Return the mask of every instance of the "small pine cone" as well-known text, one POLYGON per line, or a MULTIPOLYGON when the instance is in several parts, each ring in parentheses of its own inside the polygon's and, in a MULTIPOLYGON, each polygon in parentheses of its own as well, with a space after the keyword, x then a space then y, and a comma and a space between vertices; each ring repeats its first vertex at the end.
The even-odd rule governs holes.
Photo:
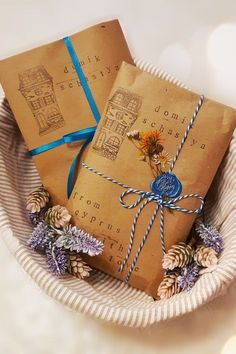
POLYGON ((27 196, 26 209, 31 213, 36 213, 40 212, 40 210, 46 207, 49 202, 50 196, 46 189, 42 186, 40 186, 40 187, 30 193, 28 197, 27 196))
POLYGON ((71 216, 66 208, 62 206, 58 205, 57 205, 48 209, 46 213, 45 212, 44 220, 51 226, 58 228, 63 228, 67 226, 71 218, 71 216))
POLYGON ((70 252, 68 256, 68 272, 73 275, 80 279, 83 279, 89 277, 92 269, 84 262, 79 254, 75 252, 70 252))
POLYGON ((183 242, 179 242, 178 244, 172 246, 164 256, 162 262, 163 269, 170 270, 172 270, 177 267, 181 268, 185 266, 190 263, 193 257, 193 250, 191 246, 183 242))
POLYGON ((161 299, 167 299, 176 294, 180 292, 180 288, 178 283, 177 280, 179 276, 179 273, 177 272, 174 272, 164 275, 164 277, 158 288, 157 293, 157 294, 160 298, 161 299))
POLYGON ((195 262, 200 266, 207 268, 214 266, 218 263, 217 253, 216 252, 213 248, 201 245, 199 246, 198 246, 195 252, 194 257, 195 262))

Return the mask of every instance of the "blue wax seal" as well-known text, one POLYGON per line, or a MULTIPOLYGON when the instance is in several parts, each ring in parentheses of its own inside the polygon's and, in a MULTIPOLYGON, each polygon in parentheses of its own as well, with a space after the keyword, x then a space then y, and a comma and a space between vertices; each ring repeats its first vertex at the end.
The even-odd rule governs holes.
POLYGON ((151 182, 150 187, 152 192, 159 195, 166 197, 174 198, 179 196, 182 191, 182 187, 181 183, 175 175, 171 173, 167 172, 157 177, 151 182))

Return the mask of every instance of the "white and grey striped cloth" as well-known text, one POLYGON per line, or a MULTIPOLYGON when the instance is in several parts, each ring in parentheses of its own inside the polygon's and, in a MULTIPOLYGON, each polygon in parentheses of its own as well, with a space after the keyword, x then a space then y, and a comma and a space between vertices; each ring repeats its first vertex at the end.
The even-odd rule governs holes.
MULTIPOLYGON (((68 275, 61 278, 56 278, 50 274, 47 268, 44 257, 31 251, 26 245, 26 241, 32 228, 26 220, 25 206, 26 196, 31 190, 39 185, 40 180, 31 158, 27 156, 27 150, 8 104, 2 96, 0 104, 0 235, 6 242, 9 248, 23 268, 45 293, 72 310, 88 314, 98 318, 131 327, 143 327, 157 322, 175 317, 191 311, 209 301, 220 294, 232 281, 236 276, 236 186, 235 182, 236 174, 236 136, 232 139, 230 147, 211 188, 206 206, 206 218, 215 225, 219 226, 225 241, 225 249, 220 259, 217 267, 213 272, 202 275, 190 292, 185 292, 174 296, 168 300, 155 301, 140 291, 132 288, 117 280, 105 274, 98 272, 91 276, 88 281, 83 281, 68 275)), ((141 61, 136 61, 137 66, 183 87, 183 85, 170 76, 141 61)))

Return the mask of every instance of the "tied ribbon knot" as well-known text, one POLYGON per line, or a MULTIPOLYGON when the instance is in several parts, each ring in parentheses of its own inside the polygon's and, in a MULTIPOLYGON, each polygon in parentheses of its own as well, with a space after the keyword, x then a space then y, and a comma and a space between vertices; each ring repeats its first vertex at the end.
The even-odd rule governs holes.
POLYGON ((123 188, 124 190, 119 197, 119 201, 121 206, 126 209, 132 209, 140 206, 135 216, 131 227, 129 243, 126 255, 117 272, 122 272, 127 262, 131 252, 137 223, 141 213, 147 204, 152 202, 156 204, 155 208, 151 217, 144 235, 129 269, 127 275, 124 280, 127 284, 133 271, 139 256, 152 227, 158 212, 160 209, 160 236, 162 251, 164 255, 166 253, 164 235, 164 209, 166 208, 175 211, 182 212, 188 214, 201 214, 204 204, 204 198, 196 193, 192 193, 172 198, 167 198, 159 194, 154 193, 132 188, 100 172, 89 166, 84 161, 80 164, 89 171, 106 180, 123 188), (197 199, 200 203, 198 207, 194 209, 188 209, 177 204, 179 202, 190 198, 197 199), (126 204, 124 199, 129 195, 137 195, 137 199, 131 204, 126 204))
POLYGON ((166 198, 160 195, 156 194, 152 192, 147 192, 140 190, 136 189, 128 188, 120 195, 119 199, 121 206, 127 209, 131 209, 136 208, 139 204, 140 206, 133 220, 133 223, 131 228, 130 237, 127 253, 118 270, 118 272, 122 272, 127 262, 130 255, 132 249, 136 226, 141 213, 147 204, 153 201, 156 205, 153 213, 149 221, 149 223, 133 260, 124 281, 128 283, 130 277, 133 271, 137 261, 140 254, 151 229, 156 217, 159 210, 160 210, 160 236, 162 251, 164 255, 166 252, 164 238, 164 208, 165 208, 189 214, 201 214, 204 204, 204 199, 200 195, 193 193, 184 195, 174 198, 166 198), (193 209, 188 209, 175 204, 184 199, 194 198, 199 200, 200 204, 197 208, 193 209), (138 195, 137 199, 134 203, 130 204, 126 204, 124 200, 125 197, 131 194, 138 195))

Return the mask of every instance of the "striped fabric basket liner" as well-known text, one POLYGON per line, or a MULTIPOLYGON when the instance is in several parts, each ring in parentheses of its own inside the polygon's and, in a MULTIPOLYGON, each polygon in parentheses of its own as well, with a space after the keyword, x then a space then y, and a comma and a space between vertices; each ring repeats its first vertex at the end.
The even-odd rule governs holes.
MULTIPOLYGON (((59 278, 52 276, 48 270, 44 257, 31 251, 26 244, 27 239, 32 229, 27 220, 25 209, 25 200, 29 192, 40 184, 40 180, 31 158, 27 156, 27 150, 10 109, 3 96, 0 103, 0 224, 1 236, 6 242, 10 250, 27 273, 45 293, 71 310, 93 316, 97 318, 130 327, 144 327, 165 320, 179 316, 191 311, 220 295, 236 276, 236 186, 235 182, 236 170, 236 135, 232 140, 227 154, 215 178, 206 202, 206 217, 208 221, 219 227, 225 241, 225 248, 220 258, 217 268, 211 273, 207 273, 201 276, 191 291, 178 294, 167 300, 155 301, 144 293, 128 286, 122 282, 98 271, 85 282, 69 275, 59 278)), ((172 77, 150 65, 136 60, 136 65, 142 69, 172 82, 180 86, 184 86, 172 77)))

